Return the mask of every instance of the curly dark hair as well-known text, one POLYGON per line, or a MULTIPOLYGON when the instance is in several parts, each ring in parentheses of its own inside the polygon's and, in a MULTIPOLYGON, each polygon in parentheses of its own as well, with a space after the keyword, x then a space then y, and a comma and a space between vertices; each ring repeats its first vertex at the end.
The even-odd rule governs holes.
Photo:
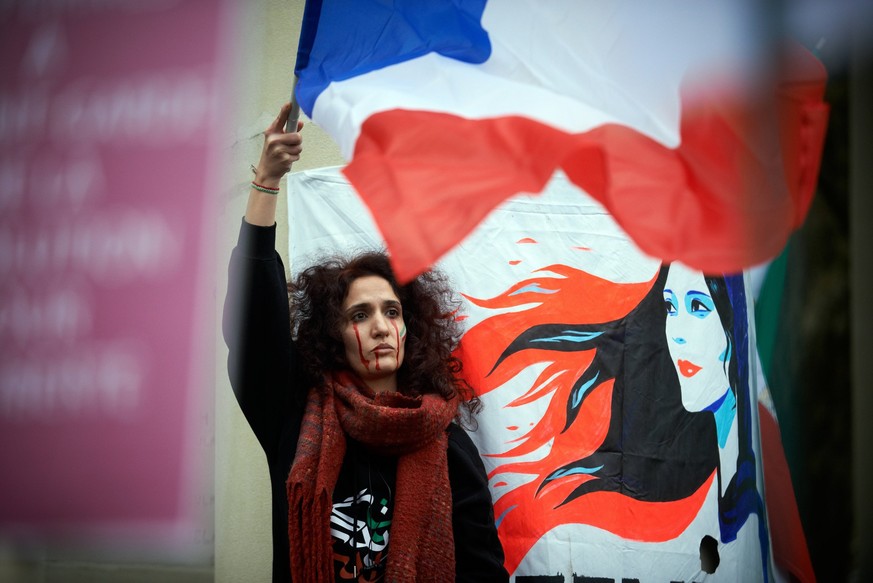
POLYGON ((449 399, 458 394, 464 407, 470 413, 478 412, 481 406, 470 386, 461 376, 463 364, 453 353, 463 333, 456 316, 460 304, 453 293, 445 276, 434 270, 423 273, 406 285, 399 284, 391 268, 389 259, 384 252, 370 251, 351 256, 333 256, 322 259, 304 270, 288 285, 291 314, 292 335, 296 340, 303 368, 312 384, 322 384, 326 372, 348 369, 341 332, 343 320, 342 306, 352 282, 360 277, 376 275, 388 281, 401 303, 407 332, 404 361, 398 372, 398 390, 409 397, 435 393, 449 399))

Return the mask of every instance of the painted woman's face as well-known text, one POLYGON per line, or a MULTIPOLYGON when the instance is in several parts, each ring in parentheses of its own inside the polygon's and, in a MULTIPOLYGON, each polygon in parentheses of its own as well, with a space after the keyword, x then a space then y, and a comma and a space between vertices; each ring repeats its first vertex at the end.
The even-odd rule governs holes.
POLYGON ((704 410, 724 395, 729 386, 725 363, 730 357, 728 344, 719 316, 702 273, 688 268, 678 263, 673 263, 670 267, 664 290, 664 301, 667 314, 665 328, 670 355, 679 377, 683 406, 690 411, 704 410))
POLYGON ((352 281, 343 305, 344 322, 342 328, 342 335, 347 361, 351 369, 375 391, 396 390, 396 374, 403 362, 406 337, 406 330, 400 301, 387 280, 378 276, 365 276, 352 281))

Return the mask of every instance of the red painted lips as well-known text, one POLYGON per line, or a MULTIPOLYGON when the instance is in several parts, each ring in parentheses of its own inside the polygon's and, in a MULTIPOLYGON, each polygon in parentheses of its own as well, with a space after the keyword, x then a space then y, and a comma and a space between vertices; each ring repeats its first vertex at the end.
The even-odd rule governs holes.
POLYGON ((677 363, 679 371, 684 377, 688 378, 692 377, 703 368, 699 366, 690 361, 680 359, 677 363))

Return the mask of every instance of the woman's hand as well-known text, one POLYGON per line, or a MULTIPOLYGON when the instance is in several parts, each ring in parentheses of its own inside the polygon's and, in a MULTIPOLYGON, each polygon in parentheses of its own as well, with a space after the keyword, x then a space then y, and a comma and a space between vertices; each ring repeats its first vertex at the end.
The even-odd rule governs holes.
POLYGON ((281 178, 290 171, 293 162, 299 160, 302 149, 302 137, 300 133, 304 122, 298 121, 296 132, 286 132, 285 128, 291 109, 291 103, 286 103, 282 108, 277 117, 264 132, 264 142, 260 159, 256 168, 255 182, 268 187, 277 187, 281 178))
POLYGON ((283 106, 278 116, 264 132, 264 143, 260 159, 255 170, 255 178, 250 192, 246 210, 245 219, 250 225, 269 226, 274 225, 280 180, 290 169, 293 162, 299 160, 302 149, 302 138, 299 132, 303 126, 303 122, 298 122, 296 132, 286 132, 285 128, 291 109, 290 103, 283 106))

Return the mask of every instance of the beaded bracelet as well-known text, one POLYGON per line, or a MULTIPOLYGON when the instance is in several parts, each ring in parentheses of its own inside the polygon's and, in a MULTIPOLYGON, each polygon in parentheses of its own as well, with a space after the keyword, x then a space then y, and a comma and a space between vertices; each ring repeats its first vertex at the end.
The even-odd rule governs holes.
POLYGON ((251 184, 252 188, 260 192, 273 195, 278 195, 280 188, 273 188, 262 185, 252 181, 251 184))

